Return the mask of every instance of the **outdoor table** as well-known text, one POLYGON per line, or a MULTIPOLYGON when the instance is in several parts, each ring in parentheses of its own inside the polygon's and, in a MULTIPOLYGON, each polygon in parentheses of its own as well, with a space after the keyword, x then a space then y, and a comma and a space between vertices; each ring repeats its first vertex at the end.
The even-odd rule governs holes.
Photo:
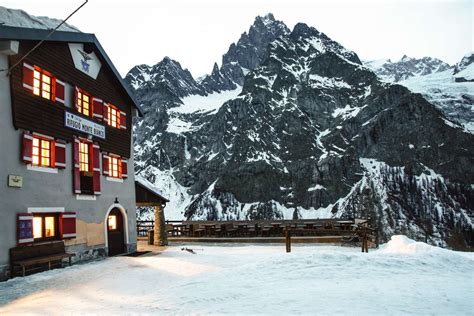
POLYGON ((246 223, 238 223, 236 224, 237 228, 237 231, 240 236, 242 236, 246 234, 247 234, 248 230, 248 224, 246 223))
POLYGON ((185 224, 173 224, 173 231, 177 233, 175 234, 178 235, 182 236, 184 232, 184 228, 185 228, 189 225, 185 224))
POLYGON ((214 235, 215 233, 215 229, 216 225, 214 224, 205 224, 203 225, 205 229, 205 235, 210 236, 214 235))

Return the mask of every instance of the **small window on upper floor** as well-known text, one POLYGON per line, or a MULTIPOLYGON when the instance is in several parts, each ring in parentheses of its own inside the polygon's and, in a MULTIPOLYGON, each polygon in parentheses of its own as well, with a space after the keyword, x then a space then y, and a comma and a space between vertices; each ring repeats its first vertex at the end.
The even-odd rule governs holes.
POLYGON ((50 167, 54 167, 54 161, 52 153, 54 145, 54 141, 44 139, 37 137, 33 137, 32 158, 32 166, 50 167))
POLYGON ((118 110, 118 108, 110 104, 109 103, 107 110, 107 124, 115 128, 120 128, 120 110, 118 110))
POLYGON ((23 87, 31 91, 33 95, 39 96, 45 99, 59 102, 63 104, 65 103, 64 99, 65 89, 65 83, 60 80, 56 78, 49 72, 37 66, 33 66, 25 63, 23 65, 23 87))
POLYGON ((108 163, 108 175, 111 177, 118 178, 122 178, 122 159, 119 157, 113 156, 109 156, 108 163))
POLYGON ((92 109, 91 104, 92 99, 91 96, 84 91, 82 90, 78 90, 76 94, 76 107, 77 111, 87 116, 92 116, 92 109))

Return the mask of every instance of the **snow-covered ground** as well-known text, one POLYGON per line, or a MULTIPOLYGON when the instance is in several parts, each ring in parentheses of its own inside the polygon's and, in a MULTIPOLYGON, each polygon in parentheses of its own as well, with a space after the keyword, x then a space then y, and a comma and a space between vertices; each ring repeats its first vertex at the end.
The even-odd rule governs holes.
POLYGON ((293 245, 292 253, 286 254, 283 245, 193 245, 197 254, 181 251, 179 246, 170 247, 161 254, 138 257, 116 257, 93 263, 38 274, 24 278, 17 278, 0 284, 0 314, 205 314, 291 314, 398 315, 403 314, 472 315, 474 308, 474 254, 455 252, 413 242, 403 236, 395 236, 388 244, 367 254, 360 253, 358 249, 333 246, 293 245))

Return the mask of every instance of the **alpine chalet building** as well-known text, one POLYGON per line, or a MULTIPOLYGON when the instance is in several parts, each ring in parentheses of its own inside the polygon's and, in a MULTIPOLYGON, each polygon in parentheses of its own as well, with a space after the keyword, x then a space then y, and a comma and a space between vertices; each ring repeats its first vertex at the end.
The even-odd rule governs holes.
POLYGON ((74 260, 84 260, 95 257, 136 251, 136 221, 135 190, 132 137, 132 117, 141 114, 137 104, 95 36, 91 34, 56 31, 33 51, 34 46, 47 37, 51 30, 0 26, 0 119, 0 241, 0 279, 8 278, 10 267, 9 252, 11 248, 64 241, 67 253, 75 253, 74 260))

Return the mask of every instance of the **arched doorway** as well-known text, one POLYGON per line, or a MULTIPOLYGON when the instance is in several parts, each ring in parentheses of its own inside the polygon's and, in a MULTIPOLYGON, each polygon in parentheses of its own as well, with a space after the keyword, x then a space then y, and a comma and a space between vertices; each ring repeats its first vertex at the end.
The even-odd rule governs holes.
POLYGON ((108 248, 109 256, 112 256, 124 253, 125 252, 124 231, 124 221, 122 213, 118 208, 113 208, 107 217, 107 234, 108 248))

